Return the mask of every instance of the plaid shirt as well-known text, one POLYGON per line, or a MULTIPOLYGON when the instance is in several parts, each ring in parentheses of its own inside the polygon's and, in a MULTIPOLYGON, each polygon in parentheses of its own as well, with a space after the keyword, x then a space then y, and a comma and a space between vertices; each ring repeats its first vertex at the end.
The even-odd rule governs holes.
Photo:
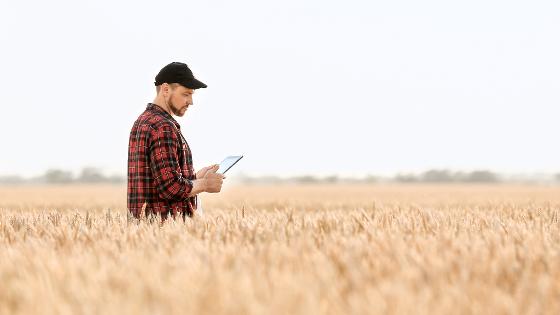
POLYGON ((141 212, 146 202, 144 215, 158 214, 165 218, 171 213, 174 217, 178 214, 191 216, 196 208, 196 196, 188 198, 193 186, 192 180, 196 178, 190 149, 180 130, 180 126, 172 116, 156 104, 149 103, 146 109, 135 122, 130 133, 128 152, 128 175, 127 206, 130 213, 137 218, 141 217, 141 212))

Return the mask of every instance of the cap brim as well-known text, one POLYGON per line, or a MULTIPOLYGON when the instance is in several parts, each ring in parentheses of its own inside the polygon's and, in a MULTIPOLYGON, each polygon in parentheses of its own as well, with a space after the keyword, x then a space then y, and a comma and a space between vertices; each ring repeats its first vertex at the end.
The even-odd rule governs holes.
POLYGON ((193 78, 193 79, 178 83, 187 88, 193 89, 206 88, 207 88, 207 85, 202 82, 198 80, 193 78))

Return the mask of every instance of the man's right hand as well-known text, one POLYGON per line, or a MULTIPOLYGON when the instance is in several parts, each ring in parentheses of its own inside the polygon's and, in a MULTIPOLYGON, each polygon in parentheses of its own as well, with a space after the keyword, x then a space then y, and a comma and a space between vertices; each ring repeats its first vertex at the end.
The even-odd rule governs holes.
POLYGON ((218 173, 215 172, 219 169, 219 165, 215 165, 207 171, 203 178, 205 180, 206 184, 205 191, 211 193, 216 193, 221 191, 223 180, 226 177, 222 174, 218 173))

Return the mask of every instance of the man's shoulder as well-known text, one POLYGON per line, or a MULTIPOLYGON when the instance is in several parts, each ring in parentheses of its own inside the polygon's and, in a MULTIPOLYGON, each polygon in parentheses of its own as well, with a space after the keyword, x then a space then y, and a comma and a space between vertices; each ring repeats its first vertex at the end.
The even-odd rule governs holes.
POLYGON ((169 143, 178 143, 179 136, 176 133, 173 123, 165 119, 156 118, 150 117, 146 119, 142 119, 142 115, 135 123, 131 131, 130 138, 139 139, 137 138, 144 139, 149 144, 159 140, 163 140, 169 143))
POLYGON ((161 115, 158 114, 148 110, 145 110, 137 119, 134 123, 133 128, 132 126, 132 131, 138 130, 149 131, 156 131, 173 129, 174 126, 173 123, 161 115))

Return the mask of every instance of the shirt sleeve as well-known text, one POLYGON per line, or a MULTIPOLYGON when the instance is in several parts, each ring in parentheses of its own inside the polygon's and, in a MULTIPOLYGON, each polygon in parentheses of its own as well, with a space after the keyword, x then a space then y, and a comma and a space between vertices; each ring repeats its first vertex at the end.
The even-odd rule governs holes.
POLYGON ((192 191, 193 185, 192 181, 182 175, 179 159, 177 152, 180 147, 180 142, 171 126, 167 125, 163 125, 158 128, 152 130, 150 134, 149 155, 149 162, 151 171, 160 196, 164 199, 178 201, 188 199, 188 194, 192 191))

